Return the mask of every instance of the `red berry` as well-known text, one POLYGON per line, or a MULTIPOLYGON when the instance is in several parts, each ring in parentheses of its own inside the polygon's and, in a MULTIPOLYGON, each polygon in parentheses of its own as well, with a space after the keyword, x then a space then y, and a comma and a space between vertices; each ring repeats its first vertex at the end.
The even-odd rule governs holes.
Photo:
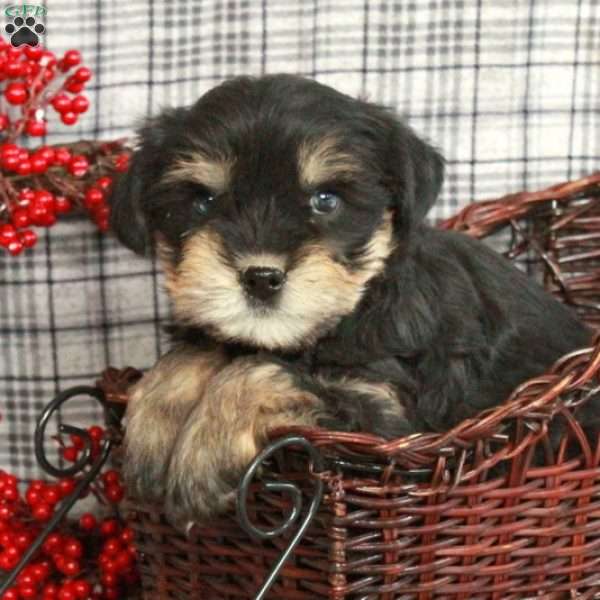
POLYGON ((15 210, 12 214, 11 219, 12 222, 16 228, 22 228, 27 226, 30 222, 29 216, 27 210, 23 209, 24 208, 20 208, 15 210))
POLYGON ((38 596, 36 587, 32 586, 20 586, 19 589, 20 598, 24 600, 35 600, 38 596))
POLYGON ((67 168, 72 175, 76 177, 81 177, 87 173, 89 166, 88 160, 85 156, 81 155, 73 155, 70 160, 67 168))
POLYGON ((46 554, 50 555, 54 553, 59 549, 62 544, 63 540, 61 535, 57 533, 51 533, 47 538, 42 545, 42 549, 46 554))
POLYGON ((74 72, 73 77, 74 81, 81 83, 84 83, 90 80, 92 76, 92 73, 90 69, 86 67, 80 67, 74 72))
POLYGON ((30 248, 34 246, 37 242, 38 238, 36 233, 32 230, 22 230, 19 235, 19 239, 25 248, 30 248))
POLYGON ((68 587, 63 586, 58 593, 58 597, 57 595, 58 600, 77 600, 77 596, 75 592, 68 587))
POLYGON ((46 123, 44 120, 28 120, 25 129, 26 133, 33 137, 37 137, 45 135, 47 130, 46 123))
POLYGON ((35 202, 42 206, 52 210, 54 209, 54 195, 47 190, 42 188, 34 191, 35 202))
POLYGON ((121 533, 120 538, 123 543, 127 544, 131 544, 134 540, 134 530, 129 527, 125 527, 121 533))
POLYGON ((95 529, 97 525, 97 521, 94 515, 90 513, 85 513, 80 516, 79 522, 79 527, 85 531, 89 531, 95 529))
MULTIPOLYGON (((68 213, 72 208, 72 203, 67 197, 60 195, 55 196, 55 213, 60 214, 68 213)), ((78 437, 77 435, 72 437, 78 437)), ((72 439, 72 440, 74 444, 74 440, 72 439)))
POLYGON ((82 600, 87 600, 91 592, 92 588, 91 584, 87 581, 83 579, 79 579, 81 580, 76 580, 72 582, 72 587, 78 598, 82 600))
POLYGON ((117 534, 119 530, 119 525, 116 519, 106 519, 102 521, 100 526, 100 530, 103 536, 107 537, 112 536, 117 534))
POLYGON ((14 507, 15 506, 3 505, 0 504, 0 520, 1 520, 5 521, 14 517, 16 511, 14 507))
POLYGON ((11 255, 16 256, 20 254, 22 252, 24 248, 23 244, 20 241, 16 240, 15 241, 11 241, 7 246, 8 251, 11 255))
MULTIPOLYGON (((109 556, 113 556, 117 554, 122 548, 121 542, 118 537, 109 537, 105 542, 102 549, 103 554, 109 556)), ((109 570, 108 568, 104 570, 109 570)))
POLYGON ((72 80, 67 80, 67 82, 65 85, 65 89, 70 92, 74 94, 78 94, 84 90, 85 84, 72 80))
POLYGON ((22 160, 18 165, 16 171, 19 175, 24 175, 22 176, 30 175, 32 170, 32 165, 31 161, 27 159, 28 160, 22 160))
POLYGON ((49 163, 53 162, 55 155, 54 149, 48 146, 42 146, 36 150, 35 154, 42 157, 49 163))
POLYGON ((126 551, 120 551, 115 557, 114 561, 117 567, 118 572, 122 573, 128 570, 132 566, 133 560, 132 556, 126 551))
POLYGON ((14 82, 9 84, 6 88, 4 93, 6 98, 9 103, 16 105, 22 104, 26 101, 27 97, 27 89, 23 83, 14 82))
POLYGON ((101 427, 96 425, 88 428, 88 433, 93 440, 100 441, 103 439, 104 435, 104 429, 101 427))
POLYGON ((68 68, 79 65, 81 62, 81 55, 79 51, 72 49, 67 51, 66 51, 62 59, 63 64, 68 68))
POLYGON ((87 190, 85 194, 84 203, 87 209, 91 210, 100 205, 104 202, 104 194, 100 189, 91 187, 87 190))
POLYGON ((108 176, 103 176, 96 180, 95 185, 97 187, 104 191, 108 190, 112 185, 113 181, 112 177, 108 176))
POLYGON ((78 118, 76 113, 69 110, 70 111, 64 112, 62 112, 60 117, 62 122, 66 125, 70 126, 75 124, 77 122, 78 118))
POLYGON ((12 502, 18 499, 19 497, 19 493, 17 488, 13 487, 8 487, 4 489, 2 494, 4 499, 8 501, 12 502))
POLYGON ((83 113, 87 111, 89 107, 89 101, 86 97, 82 95, 78 95, 70 101, 70 110, 76 113, 83 113))
POLYGON ((50 486, 44 491, 43 496, 44 500, 51 506, 53 506, 58 503, 61 498, 61 494, 56 486, 50 486))
POLYGON ((105 485, 109 485, 117 483, 120 483, 120 475, 115 469, 111 469, 102 474, 102 479, 105 485))
POLYGON ((71 110, 71 100, 67 94, 63 93, 59 93, 52 99, 51 103, 55 110, 60 113, 64 113, 71 110))
POLYGON ((2 165, 6 170, 13 171, 17 168, 20 163, 18 156, 14 155, 3 155, 1 161, 2 165))
POLYGON ((70 560, 66 560, 61 570, 64 574, 71 576, 77 575, 81 571, 81 567, 80 563, 76 560, 68 559, 70 560))
POLYGON ((22 532, 17 535, 14 539, 14 543, 19 549, 24 550, 28 548, 32 541, 32 536, 26 532, 22 532))
MULTIPOLYGON (((19 600, 20 597, 18 589, 16 587, 12 587, 5 591, 4 593, 0 599, 1 600, 19 600)), ((0 567, 3 568, 1 564, 0 563, 0 567)))
POLYGON ((24 50, 25 54, 30 60, 39 61, 43 54, 43 48, 40 46, 33 46, 25 45, 24 50))
POLYGON ((48 164, 47 160, 36 152, 30 159, 32 173, 41 174, 46 172, 48 168, 48 164))
POLYGON ((0 225, 0 245, 7 246, 9 242, 17 240, 17 235, 16 230, 14 226, 9 224, 0 225))
POLYGON ((31 573, 33 578, 35 582, 39 583, 47 579, 50 573, 50 565, 43 563, 39 563, 31 565, 31 573))
POLYGON ((124 496, 124 490, 122 486, 118 485, 110 485, 105 490, 105 494, 106 498, 109 502, 116 503, 120 502, 124 496))
POLYGON ((50 505, 43 503, 38 503, 32 511, 32 515, 35 520, 43 522, 49 520, 53 514, 53 510, 50 505))
POLYGON ((57 484, 61 497, 65 497, 73 492, 77 484, 75 480, 71 478, 63 478, 57 484))
POLYGON ((7 114, 5 113, 0 113, 0 131, 5 130, 8 126, 10 122, 10 121, 7 114))
POLYGON ((54 163, 58 165, 66 165, 70 162, 72 157, 71 153, 69 149, 64 147, 62 147, 55 149, 54 163))
POLYGON ((72 558, 81 558, 83 554, 83 547, 80 541, 74 538, 69 538, 64 545, 63 550, 66 555, 72 558))
POLYGON ((23 69, 24 63, 20 62, 9 62, 4 66, 4 71, 5 75, 9 78, 17 78, 25 74, 23 69))
POLYGON ((42 205, 36 201, 32 201, 29 205, 27 209, 31 222, 35 225, 41 226, 45 221, 48 215, 48 208, 42 205))
POLYGON ((9 143, 5 143, 0 146, 0 154, 3 156, 13 155, 17 155, 19 153, 20 149, 16 144, 9 143))
POLYGON ((71 442, 73 446, 79 450, 84 449, 85 445, 84 441, 81 436, 75 434, 71 434, 70 437, 71 442))
POLYGON ((74 446, 70 446, 62 448, 61 452, 64 459, 69 462, 76 462, 79 455, 79 451, 74 446))
POLYGON ((26 502, 32 507, 39 503, 42 499, 42 495, 39 491, 29 488, 25 495, 26 502))

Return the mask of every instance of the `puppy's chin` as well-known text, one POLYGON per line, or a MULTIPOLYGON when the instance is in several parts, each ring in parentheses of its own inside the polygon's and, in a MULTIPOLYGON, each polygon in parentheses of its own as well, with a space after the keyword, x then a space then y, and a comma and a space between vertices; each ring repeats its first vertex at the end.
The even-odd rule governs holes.
POLYGON ((173 304, 174 318, 183 325, 203 327, 221 341, 233 341, 273 351, 296 351, 310 346, 333 329, 342 318, 355 310, 370 280, 384 270, 386 261, 393 249, 391 218, 387 214, 357 260, 348 265, 335 260, 331 249, 324 244, 314 243, 304 245, 297 254, 284 286, 273 305, 258 304, 247 297, 239 282, 238 271, 228 260, 222 239, 215 231, 207 228, 190 237, 185 244, 181 259, 175 267, 169 259, 168 251, 162 243, 160 252, 166 276, 166 286, 173 304))

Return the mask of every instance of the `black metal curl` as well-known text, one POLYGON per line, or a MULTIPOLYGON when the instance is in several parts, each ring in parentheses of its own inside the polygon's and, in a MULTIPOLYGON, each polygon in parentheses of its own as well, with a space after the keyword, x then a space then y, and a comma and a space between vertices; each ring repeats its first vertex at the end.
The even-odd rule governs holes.
MULTIPOLYGON (((296 484, 289 482, 263 482, 264 487, 270 491, 278 491, 289 494, 292 498, 293 507, 290 513, 282 524, 272 529, 261 529, 251 522, 247 512, 247 499, 250 484, 260 466, 277 451, 284 447, 291 446, 301 446, 309 455, 313 469, 317 473, 323 470, 323 458, 317 449, 305 437, 292 435, 275 441, 257 455, 247 470, 238 489, 237 500, 237 515, 240 525, 250 536, 260 539, 270 539, 284 534, 295 524, 299 517, 302 509, 302 492, 296 484)), ((263 600, 275 581, 288 558, 301 540, 316 514, 322 501, 324 484, 322 479, 316 478, 314 494, 308 511, 295 534, 268 575, 255 597, 255 600, 263 600)))
POLYGON ((83 441, 84 445, 82 456, 70 467, 59 468, 51 464, 46 457, 44 441, 47 424, 56 411, 69 399, 76 396, 87 395, 97 400, 106 411, 104 394, 100 389, 88 386, 76 386, 58 394, 45 408, 38 419, 34 437, 36 459, 45 472, 57 478, 73 476, 83 471, 89 464, 90 468, 69 496, 61 501, 60 506, 33 543, 29 547, 19 562, 0 586, 0 596, 8 590, 23 569, 39 549, 49 535, 68 512, 100 471, 108 459, 114 442, 110 437, 104 440, 100 447, 100 451, 95 460, 91 461, 91 452, 92 442, 87 430, 64 424, 59 425, 59 433, 64 434, 73 434, 79 436, 83 441))

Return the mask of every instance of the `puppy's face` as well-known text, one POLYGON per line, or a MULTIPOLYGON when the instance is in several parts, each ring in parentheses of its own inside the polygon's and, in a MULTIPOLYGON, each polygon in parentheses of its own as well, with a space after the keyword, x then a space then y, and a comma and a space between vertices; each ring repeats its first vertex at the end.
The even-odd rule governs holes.
POLYGON ((293 350, 309 346, 355 309, 371 279, 382 273, 391 254, 407 246, 415 226, 434 200, 442 180, 442 159, 382 108, 352 99, 316 82, 292 76, 275 76, 258 79, 239 78, 211 90, 189 109, 178 109, 149 122, 140 132, 141 143, 128 174, 120 181, 113 197, 113 225, 121 240, 140 252, 149 244, 156 247, 163 264, 175 318, 180 324, 199 326, 221 340, 238 342, 272 350, 293 350))

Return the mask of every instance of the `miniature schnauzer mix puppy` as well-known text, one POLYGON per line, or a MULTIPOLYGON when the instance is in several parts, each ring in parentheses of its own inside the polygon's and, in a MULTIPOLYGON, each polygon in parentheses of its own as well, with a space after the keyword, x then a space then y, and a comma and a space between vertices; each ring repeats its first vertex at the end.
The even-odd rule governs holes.
POLYGON ((242 472, 266 441, 268 431, 279 426, 300 425, 369 432, 388 438, 425 430, 441 431, 505 399, 517 384, 542 372, 564 353, 590 343, 590 331, 568 310, 491 250, 463 235, 430 228, 422 222, 442 186, 444 163, 441 156, 389 111, 299 76, 280 75, 230 80, 206 93, 193 106, 168 111, 144 124, 129 172, 120 179, 112 199, 112 224, 120 240, 139 254, 154 248, 162 264, 174 319, 174 346, 135 386, 128 409, 125 472, 130 491, 148 499, 165 498, 167 512, 176 523, 201 520, 226 508, 242 472))

